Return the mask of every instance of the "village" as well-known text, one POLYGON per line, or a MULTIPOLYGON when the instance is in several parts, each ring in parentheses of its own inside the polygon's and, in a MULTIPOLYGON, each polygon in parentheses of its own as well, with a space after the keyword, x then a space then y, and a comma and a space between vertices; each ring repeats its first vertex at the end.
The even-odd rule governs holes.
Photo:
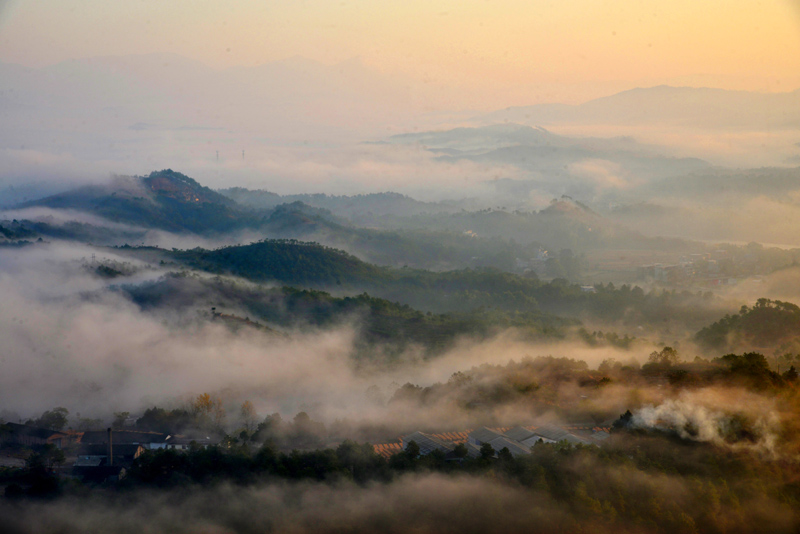
POLYGON ((532 447, 539 443, 555 443, 564 442, 571 445, 589 445, 600 446, 610 435, 611 426, 602 427, 589 425, 573 426, 541 425, 543 426, 525 426, 490 428, 484 427, 469 431, 432 434, 417 431, 402 437, 398 441, 373 445, 376 452, 387 459, 400 452, 417 447, 419 455, 426 455, 437 451, 450 460, 458 460, 466 458, 475 459, 483 456, 496 457, 507 452, 514 457, 530 454, 532 447))
POLYGON ((47 470, 61 478, 71 477, 89 483, 98 483, 123 479, 135 460, 149 450, 167 449, 181 451, 194 447, 207 447, 215 443, 209 438, 189 438, 150 431, 112 429, 85 431, 63 430, 59 431, 22 424, 9 422, 0 425, 0 469, 21 468, 30 465, 32 458, 42 459, 47 470))
MULTIPOLYGON (((148 451, 165 450, 180 451, 217 446, 224 449, 230 447, 230 439, 215 440, 208 437, 195 437, 132 429, 114 429, 81 431, 69 430, 54 430, 23 424, 8 422, 0 426, 0 471, 28 467, 39 461, 51 475, 64 479, 72 478, 88 484, 113 483, 124 479, 136 460, 148 451)), ((501 427, 439 433, 416 431, 389 442, 373 444, 374 452, 386 460, 402 452, 413 452, 413 456, 441 455, 448 461, 482 458, 498 458, 509 454, 514 457, 530 454, 532 447, 539 443, 564 443, 572 445, 601 446, 610 435, 610 421, 608 426, 578 425, 562 426, 552 425, 501 427)))

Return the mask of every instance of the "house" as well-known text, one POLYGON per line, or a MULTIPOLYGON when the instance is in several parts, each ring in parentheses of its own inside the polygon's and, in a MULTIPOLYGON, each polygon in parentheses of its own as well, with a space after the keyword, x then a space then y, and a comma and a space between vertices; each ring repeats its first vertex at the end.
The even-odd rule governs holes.
POLYGON ((108 481, 118 481, 125 477, 127 469, 132 465, 134 460, 145 452, 145 448, 140 444, 116 444, 112 442, 111 447, 107 442, 103 444, 80 444, 78 448, 78 455, 72 467, 72 475, 86 482, 102 483, 108 481), (109 448, 111 456, 111 461, 109 461, 109 448))
POLYGON ((203 438, 191 438, 183 436, 168 436, 163 445, 156 448, 163 448, 177 450, 189 450, 193 444, 200 447, 206 448, 214 444, 209 437, 203 438))
MULTIPOLYGON (((111 437, 112 444, 126 444, 141 445, 146 449, 150 449, 165 448, 168 440, 171 436, 169 434, 163 433, 144 431, 120 430, 111 430, 111 437)), ((85 431, 81 439, 81 443, 86 444, 106 444, 109 440, 109 430, 103 430, 101 431, 85 431)))
POLYGON ((521 442, 523 446, 531 447, 541 439, 545 443, 557 443, 563 441, 572 444, 592 444, 590 440, 581 437, 569 432, 563 428, 552 425, 545 425, 534 430, 532 436, 526 439, 521 442))
POLYGON ((107 444, 79 444, 75 466, 123 465, 130 466, 136 458, 140 456, 145 452, 145 448, 140 444, 112 444, 111 448, 112 462, 108 462, 109 454, 109 448, 107 444))
POLYGON ((184 436, 148 431, 122 430, 114 430, 110 429, 102 431, 88 431, 83 433, 81 444, 108 444, 110 434, 113 445, 140 445, 147 450, 163 449, 188 450, 192 442, 204 448, 214 444, 210 438, 192 438, 184 436))
POLYGON ((436 449, 447 454, 449 459, 458 459, 452 454, 457 444, 464 444, 467 449, 467 457, 475 459, 481 456, 481 445, 490 444, 496 453, 506 447, 514 457, 530 454, 533 446, 540 441, 548 443, 556 443, 564 441, 570 444, 598 445, 609 436, 607 428, 587 426, 574 426, 567 429, 553 425, 548 425, 537 428, 518 426, 510 429, 503 427, 495 429, 484 427, 468 432, 456 432, 452 431, 438 434, 429 434, 421 432, 415 432, 401 438, 400 443, 374 444, 375 452, 386 458, 405 450, 410 441, 415 441, 420 448, 420 454, 425 456, 436 449), (576 435, 573 431, 583 432, 586 436, 576 435))
POLYGON ((55 445, 59 450, 69 440, 69 436, 65 433, 43 428, 9 422, 4 425, 7 430, 2 436, 3 442, 31 447, 49 444, 55 445))

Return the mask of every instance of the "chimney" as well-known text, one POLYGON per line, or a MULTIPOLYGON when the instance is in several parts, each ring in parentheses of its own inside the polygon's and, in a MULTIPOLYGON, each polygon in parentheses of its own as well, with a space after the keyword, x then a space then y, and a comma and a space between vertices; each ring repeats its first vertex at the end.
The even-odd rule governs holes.
POLYGON ((112 467, 113 463, 113 457, 112 434, 112 428, 109 427, 107 430, 108 436, 108 454, 107 465, 112 467))

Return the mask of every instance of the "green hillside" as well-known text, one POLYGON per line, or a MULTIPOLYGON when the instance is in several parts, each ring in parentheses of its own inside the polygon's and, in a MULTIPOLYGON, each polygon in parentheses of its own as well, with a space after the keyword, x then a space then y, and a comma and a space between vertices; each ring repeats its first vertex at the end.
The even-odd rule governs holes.
MULTIPOLYGON (((483 308, 515 313, 543 312, 582 319, 596 319, 608 323, 619 323, 632 331, 642 325, 654 324, 663 325, 669 321, 676 321, 693 332, 720 315, 710 304, 711 295, 671 290, 653 290, 646 292, 637 287, 598 284, 588 289, 559 278, 546 283, 535 277, 517 275, 493 269, 466 269, 443 272, 436 272, 417 269, 380 267, 364 262, 349 254, 321 245, 290 240, 265 240, 261 242, 212 250, 158 251, 168 260, 177 264, 216 274, 229 274, 255 281, 276 283, 330 291, 344 296, 364 293, 408 305, 416 309, 437 313, 464 312, 483 308)), ((145 254, 144 249, 128 249, 132 254, 145 254)))
POLYGON ((738 314, 728 315, 699 331, 695 337, 696 341, 707 348, 724 351, 739 350, 743 348, 770 349, 786 352, 800 352, 800 307, 792 303, 760 298, 753 307, 742 306, 738 314))
POLYGON ((68 209, 86 212, 116 222, 148 228, 155 228, 175 232, 190 232, 202 234, 224 232, 255 225, 256 220, 252 215, 238 208, 232 200, 203 186, 181 173, 167 169, 151 173, 145 177, 117 177, 110 184, 87 186, 23 204, 22 208, 40 206, 58 209, 68 209))
POLYGON ((274 281, 286 284, 313 287, 327 287, 345 284, 351 286, 373 282, 385 277, 385 272, 380 268, 364 262, 342 251, 312 243, 290 240, 280 239, 278 240, 265 240, 247 245, 225 247, 214 250, 196 249, 185 251, 176 251, 171 254, 173 258, 194 268, 214 273, 222 273, 235 275, 257 281, 274 281))
POLYGON ((183 272, 170 274, 156 281, 137 285, 128 285, 121 288, 136 303, 144 309, 195 309, 199 307, 216 308, 216 313, 244 317, 274 327, 289 329, 323 328, 339 326, 355 326, 358 334, 356 345, 362 354, 374 353, 368 349, 381 346, 380 354, 390 355, 409 346, 420 346, 426 355, 434 355, 450 347, 458 337, 485 338, 501 329, 513 327, 531 338, 563 338, 576 321, 535 312, 523 313, 502 312, 495 310, 475 310, 467 312, 440 314, 424 313, 409 306, 374 297, 364 293, 350 297, 337 297, 322 291, 284 287, 256 286, 218 277, 211 279, 183 272))

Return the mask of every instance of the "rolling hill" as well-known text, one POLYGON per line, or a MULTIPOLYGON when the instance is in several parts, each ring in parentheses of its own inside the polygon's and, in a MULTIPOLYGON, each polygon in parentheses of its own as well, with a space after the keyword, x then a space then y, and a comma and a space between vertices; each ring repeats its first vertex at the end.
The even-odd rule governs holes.
POLYGON ((108 184, 87 186, 21 204, 20 208, 40 207, 75 210, 102 217, 110 221, 145 228, 155 228, 175 232, 190 232, 201 234, 224 232, 255 225, 257 221, 252 215, 240 209, 234 201, 201 185, 189 177, 170 169, 153 172, 145 177, 116 177, 108 184))

